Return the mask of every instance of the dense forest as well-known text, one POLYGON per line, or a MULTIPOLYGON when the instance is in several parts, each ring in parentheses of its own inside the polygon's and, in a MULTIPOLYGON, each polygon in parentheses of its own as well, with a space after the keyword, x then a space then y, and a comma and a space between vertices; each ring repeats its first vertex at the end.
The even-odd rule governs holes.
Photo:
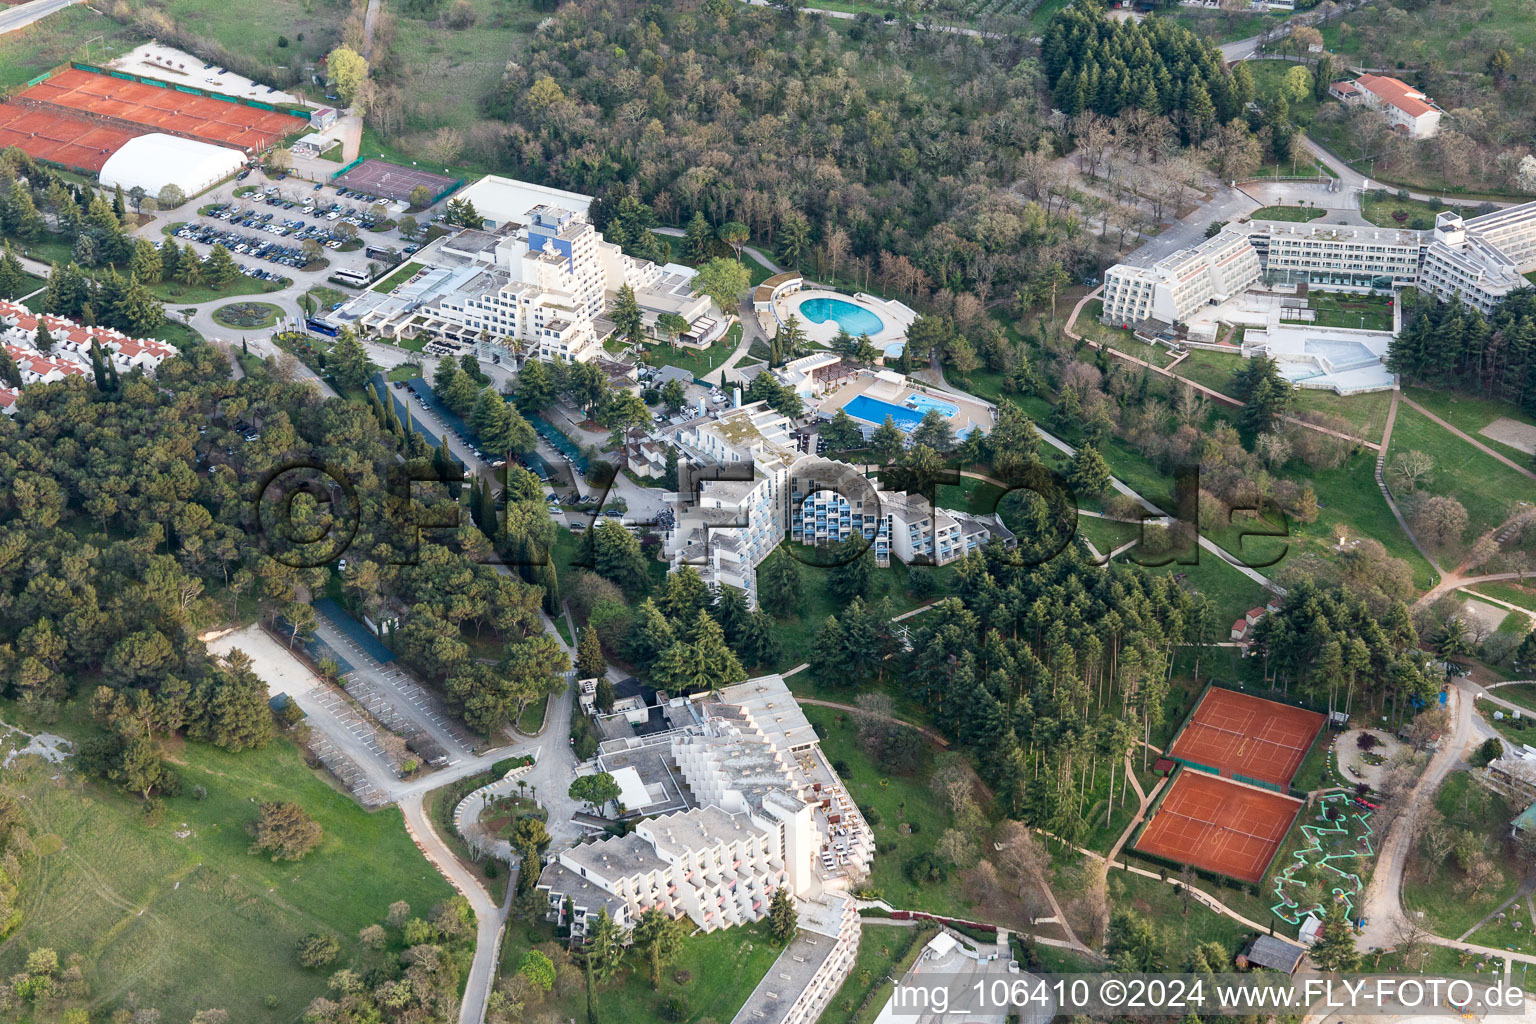
MULTIPOLYGON (((825 682, 852 688, 869 687, 880 674, 896 673, 898 690, 925 707, 939 727, 970 753, 1005 814, 1073 841, 1091 826, 1086 817, 1111 783, 1108 770, 1162 726, 1175 648, 1191 648, 1198 656, 1226 630, 1207 598, 1184 591, 1170 576, 1154 576, 1123 566, 1097 566, 1078 542, 1042 565, 1021 565, 1013 554, 992 547, 969 555, 959 566, 953 593, 915 623, 905 641, 892 633, 884 617, 855 600, 840 619, 829 619, 822 634, 837 636, 836 646, 817 641, 811 666, 825 682)), ((1267 681, 1319 706, 1409 712, 1411 703, 1429 701, 1439 681, 1417 649, 1418 637, 1404 604, 1394 601, 1379 615, 1349 593, 1304 582, 1292 588, 1277 615, 1267 617, 1255 640, 1267 681)))
POLYGON ((1153 18, 1143 22, 1105 19, 1101 8, 1092 3, 1078 3, 1058 13, 1051 22, 1041 45, 1041 61, 1058 109, 1072 116, 1087 110, 1111 117, 1130 107, 1172 119, 1185 145, 1199 144, 1209 137, 1217 125, 1241 116, 1254 91, 1246 70, 1235 75, 1226 69, 1216 48, 1172 20, 1153 18))
POLYGON ((910 295, 943 288, 1003 296, 1052 260, 1076 267, 1092 245, 1082 235, 1068 239, 1042 206, 1007 194, 1023 162, 1045 143, 1046 128, 1038 100, 1041 73, 1020 42, 923 32, 870 19, 846 25, 808 16, 792 20, 768 9, 718 2, 687 12, 611 0, 589 0, 564 6, 536 33, 528 53, 509 65, 487 111, 509 123, 503 164, 515 174, 593 193, 616 181, 631 185, 662 221, 684 224, 699 211, 714 225, 737 220, 788 263, 910 295))
POLYGON ((1536 414, 1536 289, 1525 288, 1512 294, 1488 316, 1459 302, 1444 303, 1416 291, 1403 291, 1405 328, 1391 343, 1387 366, 1411 383, 1444 388, 1457 388, 1510 402, 1536 414))

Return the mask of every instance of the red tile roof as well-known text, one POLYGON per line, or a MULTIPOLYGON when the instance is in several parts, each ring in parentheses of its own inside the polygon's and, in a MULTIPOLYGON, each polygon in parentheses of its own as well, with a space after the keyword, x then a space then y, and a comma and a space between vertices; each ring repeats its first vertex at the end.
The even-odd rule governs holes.
POLYGON ((1413 117, 1417 117, 1432 111, 1433 107, 1425 101, 1424 94, 1400 80, 1390 76, 1366 74, 1357 79, 1355 83, 1358 87, 1368 90, 1383 100, 1413 117))

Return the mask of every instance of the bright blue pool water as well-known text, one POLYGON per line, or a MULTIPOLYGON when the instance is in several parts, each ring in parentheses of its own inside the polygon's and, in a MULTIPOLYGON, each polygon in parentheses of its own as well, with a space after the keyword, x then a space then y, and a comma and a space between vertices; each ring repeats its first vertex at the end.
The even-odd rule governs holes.
POLYGON ((892 404, 863 395, 858 395, 843 407, 849 416, 872 424, 881 425, 888 415, 898 428, 905 432, 910 432, 918 426, 922 419, 922 413, 906 407, 892 404))
POLYGON ((959 407, 923 394, 913 394, 907 398, 907 404, 915 409, 920 413, 924 413, 930 409, 936 410, 946 418, 951 418, 959 412, 959 407))
POLYGON ((864 335, 874 336, 884 328, 883 322, 878 315, 851 302, 836 298, 817 297, 805 300, 799 306, 800 313, 813 323, 822 324, 831 319, 855 338, 864 335))

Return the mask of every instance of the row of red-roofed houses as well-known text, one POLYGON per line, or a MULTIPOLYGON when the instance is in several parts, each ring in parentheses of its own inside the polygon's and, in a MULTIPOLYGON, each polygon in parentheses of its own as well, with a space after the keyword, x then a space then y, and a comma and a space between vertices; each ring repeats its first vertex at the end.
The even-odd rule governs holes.
MULTIPOLYGON (((174 346, 158 340, 134 338, 107 327, 82 325, 66 318, 36 313, 19 304, 0 300, 0 343, 19 369, 23 385, 55 382, 75 375, 87 380, 94 378, 89 356, 94 341, 120 373, 138 369, 150 374, 166 359, 179 353, 174 346), (46 325, 52 341, 51 351, 45 355, 35 347, 39 321, 46 325)), ((16 388, 0 387, 0 414, 14 414, 16 388)))
POLYGON ((1270 599, 1264 607, 1254 607, 1247 612, 1244 617, 1235 620, 1231 628, 1230 637, 1232 641, 1244 642, 1247 638, 1251 627, 1255 625, 1267 614, 1272 614, 1279 611, 1281 606, 1278 599, 1270 599))

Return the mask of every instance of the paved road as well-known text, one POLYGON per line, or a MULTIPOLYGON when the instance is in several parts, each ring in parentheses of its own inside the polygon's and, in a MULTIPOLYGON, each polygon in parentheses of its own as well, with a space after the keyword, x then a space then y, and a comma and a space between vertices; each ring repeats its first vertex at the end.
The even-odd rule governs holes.
POLYGON ((1214 221, 1232 222, 1241 217, 1248 216, 1260 207, 1260 203, 1238 189, 1225 185, 1219 185, 1209 201, 1199 204, 1195 210, 1184 218, 1171 224, 1120 261, 1135 266, 1145 267, 1178 250, 1196 245, 1205 239, 1208 227, 1214 221))
POLYGON ((1433 756, 1411 794, 1404 798, 1404 810, 1392 824, 1382 842, 1375 869, 1362 904, 1366 925, 1356 943, 1361 949, 1386 948, 1396 944, 1405 922, 1401 907, 1401 884, 1420 809, 1428 804, 1444 779, 1460 759, 1471 734, 1472 698, 1458 688, 1451 690, 1453 727, 1433 756))
POLYGON ((506 918, 502 908, 498 907, 478 881, 460 862, 436 830, 424 810, 421 795, 414 795, 399 802, 408 832, 424 855, 468 901, 476 916, 477 929, 475 954, 466 980, 458 1024, 479 1024, 484 1019, 487 1000, 495 980, 497 954, 506 918))
POLYGON ((0 12, 0 34, 8 33, 25 27, 57 11, 72 5, 81 0, 31 0, 31 2, 8 8, 0 12))

